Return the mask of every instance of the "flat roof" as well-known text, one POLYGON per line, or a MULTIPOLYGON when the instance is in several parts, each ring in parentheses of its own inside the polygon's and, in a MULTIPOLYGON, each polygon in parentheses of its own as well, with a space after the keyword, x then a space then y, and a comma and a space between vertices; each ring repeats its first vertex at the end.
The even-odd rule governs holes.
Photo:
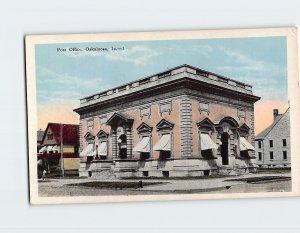
POLYGON ((227 89, 236 91, 241 93, 248 94, 252 95, 252 86, 248 84, 225 77, 205 70, 201 69, 185 64, 178 66, 149 76, 112 88, 106 90, 80 99, 80 107, 82 107, 104 101, 113 98, 122 96, 131 93, 162 84, 163 83, 172 81, 177 80, 184 77, 189 77, 189 78, 207 83, 227 89))

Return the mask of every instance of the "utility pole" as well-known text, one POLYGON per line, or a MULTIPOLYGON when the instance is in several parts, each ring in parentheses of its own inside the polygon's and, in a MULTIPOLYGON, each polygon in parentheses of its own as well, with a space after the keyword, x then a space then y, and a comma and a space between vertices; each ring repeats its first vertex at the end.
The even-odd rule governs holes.
POLYGON ((62 177, 64 177, 64 165, 63 150, 63 124, 60 124, 60 139, 61 143, 60 147, 61 157, 61 165, 62 177))

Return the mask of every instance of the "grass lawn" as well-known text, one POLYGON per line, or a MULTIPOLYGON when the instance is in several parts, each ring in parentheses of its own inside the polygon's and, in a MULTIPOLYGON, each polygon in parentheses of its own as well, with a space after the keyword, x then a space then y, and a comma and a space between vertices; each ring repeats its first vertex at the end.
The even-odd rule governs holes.
POLYGON ((89 177, 83 176, 63 176, 65 177, 59 176, 51 176, 46 178, 51 179, 85 179, 89 177))
POLYGON ((291 169, 289 168, 258 168, 257 171, 258 174, 287 174, 291 173, 291 169))
POLYGON ((290 180, 291 178, 292 177, 284 176, 264 176, 260 177, 254 177, 244 178, 228 179, 225 181, 243 181, 249 183, 263 183, 268 182, 279 181, 290 180))
MULTIPOLYGON (((97 181, 93 181, 95 182, 90 182, 71 184, 66 185, 69 186, 74 186, 87 187, 103 189, 135 189, 140 188, 139 182, 121 182, 113 181, 109 182, 97 181)), ((143 186, 156 185, 160 184, 164 184, 164 182, 143 182, 143 186)))
POLYGON ((120 178, 123 180, 192 180, 207 179, 211 179, 224 178, 231 177, 233 176, 225 175, 211 175, 209 176, 196 176, 178 177, 134 177, 120 178))

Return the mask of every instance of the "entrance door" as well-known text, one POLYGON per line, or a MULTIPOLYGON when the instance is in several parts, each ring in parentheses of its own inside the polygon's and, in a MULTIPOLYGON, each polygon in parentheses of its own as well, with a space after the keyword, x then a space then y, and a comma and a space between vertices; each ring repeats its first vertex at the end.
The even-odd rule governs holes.
POLYGON ((221 149, 222 165, 228 165, 229 163, 228 153, 229 139, 229 134, 227 133, 223 133, 221 136, 221 143, 222 141, 221 149))
POLYGON ((119 158, 124 159, 128 158, 127 157, 127 139, 125 134, 124 134, 120 135, 120 136, 118 140, 119 148, 119 158))

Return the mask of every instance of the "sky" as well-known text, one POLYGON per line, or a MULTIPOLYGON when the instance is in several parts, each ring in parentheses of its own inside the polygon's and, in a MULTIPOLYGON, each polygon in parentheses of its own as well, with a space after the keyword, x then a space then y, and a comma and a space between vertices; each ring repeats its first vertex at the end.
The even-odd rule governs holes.
POLYGON ((38 129, 45 129, 48 122, 71 123, 79 124, 79 115, 72 110, 79 107, 79 99, 89 95, 95 94, 113 87, 151 75, 182 64, 187 64, 236 80, 249 84, 253 86, 253 94, 262 97, 255 105, 255 135, 271 124, 273 117, 273 109, 278 108, 280 113, 284 112, 288 106, 287 87, 287 60, 286 37, 258 37, 256 38, 240 38, 175 40, 115 42, 52 44, 38 44, 35 49, 36 61, 36 77, 37 99, 38 129), (89 47, 107 48, 107 50, 91 51, 85 51, 89 47), (83 51, 69 51, 74 48, 80 49, 83 51), (121 48, 121 50, 112 50, 112 48, 121 48))

